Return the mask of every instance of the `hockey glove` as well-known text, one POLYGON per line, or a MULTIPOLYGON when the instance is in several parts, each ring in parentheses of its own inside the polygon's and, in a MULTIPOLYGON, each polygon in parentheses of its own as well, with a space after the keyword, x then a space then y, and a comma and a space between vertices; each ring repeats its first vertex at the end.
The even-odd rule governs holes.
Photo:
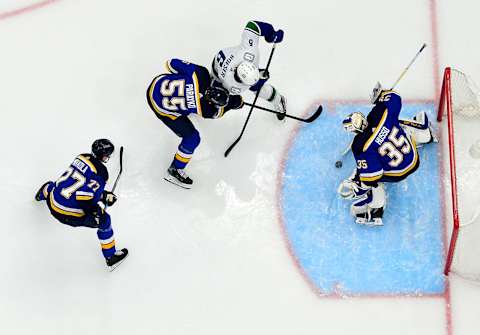
POLYGON ((372 188, 361 183, 354 181, 350 179, 345 179, 339 186, 337 190, 337 192, 342 198, 347 199, 357 199, 364 195, 372 188))
POLYGON ((112 206, 117 200, 117 196, 113 193, 109 191, 105 191, 102 193, 102 197, 101 200, 104 204, 108 206, 112 206))
POLYGON ((227 109, 239 109, 243 107, 244 106, 244 102, 242 96, 240 95, 230 95, 230 98, 229 103, 226 108, 227 109))
POLYGON ((284 32, 281 29, 276 31, 272 28, 271 32, 265 35, 265 38, 266 42, 271 43, 278 43, 282 42, 284 36, 284 32))
POLYGON ((268 69, 261 69, 259 70, 260 74, 260 80, 264 80, 265 81, 269 80, 270 77, 268 69))
POLYGON ((274 43, 279 43, 283 41, 284 35, 284 31, 280 29, 281 30, 276 31, 275 34, 274 43))

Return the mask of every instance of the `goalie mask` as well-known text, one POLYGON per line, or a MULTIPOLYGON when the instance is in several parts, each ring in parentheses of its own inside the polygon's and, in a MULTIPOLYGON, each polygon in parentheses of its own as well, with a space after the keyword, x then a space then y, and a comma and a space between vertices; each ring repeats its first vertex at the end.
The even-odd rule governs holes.
POLYGON ((260 75, 259 71, 257 67, 254 63, 246 61, 242 61, 237 67, 235 71, 235 80, 246 85, 251 86, 255 85, 259 80, 260 79, 260 75))
POLYGON ((365 117, 362 113, 358 112, 354 112, 354 113, 348 115, 343 121, 343 126, 345 130, 346 131, 355 133, 359 133, 366 129, 368 123, 365 117))
POLYGON ((227 90, 222 87, 215 87, 211 86, 206 89, 204 96, 206 100, 214 104, 219 107, 224 107, 228 104, 229 100, 229 95, 227 90))
POLYGON ((372 104, 375 104, 381 93, 384 90, 380 82, 377 82, 370 95, 370 100, 372 104))

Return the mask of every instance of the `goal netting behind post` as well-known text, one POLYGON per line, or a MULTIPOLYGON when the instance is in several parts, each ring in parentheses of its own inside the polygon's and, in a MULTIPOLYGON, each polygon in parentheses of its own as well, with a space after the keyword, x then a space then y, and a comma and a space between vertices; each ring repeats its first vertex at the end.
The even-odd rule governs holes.
MULTIPOLYGON (((450 164, 449 172, 450 176, 442 181, 447 185, 446 189, 451 195, 451 209, 453 216, 451 227, 449 232, 448 251, 445 264, 445 274, 452 272, 470 280, 480 281, 480 144, 480 100, 478 88, 468 76, 460 71, 450 68, 445 68, 444 76, 438 114, 438 121, 443 121, 442 131, 446 132, 449 136, 443 136, 444 141, 448 140, 448 152, 450 164)), ((449 215, 446 209, 446 218, 448 223, 449 215)), ((445 200, 450 200, 447 196, 445 200)))

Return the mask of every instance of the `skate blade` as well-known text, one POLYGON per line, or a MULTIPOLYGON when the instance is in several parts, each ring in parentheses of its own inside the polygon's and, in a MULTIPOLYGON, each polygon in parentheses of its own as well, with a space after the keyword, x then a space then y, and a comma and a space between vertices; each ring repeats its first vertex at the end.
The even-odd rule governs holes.
POLYGON ((356 223, 363 226, 372 227, 380 227, 384 225, 383 222, 384 221, 370 221, 356 220, 356 223))
POLYGON ((112 272, 121 264, 128 258, 129 254, 127 254, 125 258, 122 259, 122 260, 111 266, 106 265, 108 266, 107 267, 110 273, 111 272, 112 272))
POLYGON ((180 182, 175 178, 169 175, 168 175, 164 177, 164 181, 165 180, 175 185, 185 189, 191 189, 192 185, 184 184, 180 182))

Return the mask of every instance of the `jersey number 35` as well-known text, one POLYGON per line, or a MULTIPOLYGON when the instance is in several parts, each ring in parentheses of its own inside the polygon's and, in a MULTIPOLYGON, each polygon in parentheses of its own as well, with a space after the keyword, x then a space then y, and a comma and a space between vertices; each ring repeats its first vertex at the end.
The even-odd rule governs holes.
POLYGON ((402 163, 404 159, 404 155, 408 154, 411 150, 411 146, 408 140, 402 135, 398 136, 399 128, 393 127, 388 137, 388 141, 385 141, 378 149, 379 154, 382 156, 387 156, 391 159, 388 164, 392 167, 398 167, 402 163))

